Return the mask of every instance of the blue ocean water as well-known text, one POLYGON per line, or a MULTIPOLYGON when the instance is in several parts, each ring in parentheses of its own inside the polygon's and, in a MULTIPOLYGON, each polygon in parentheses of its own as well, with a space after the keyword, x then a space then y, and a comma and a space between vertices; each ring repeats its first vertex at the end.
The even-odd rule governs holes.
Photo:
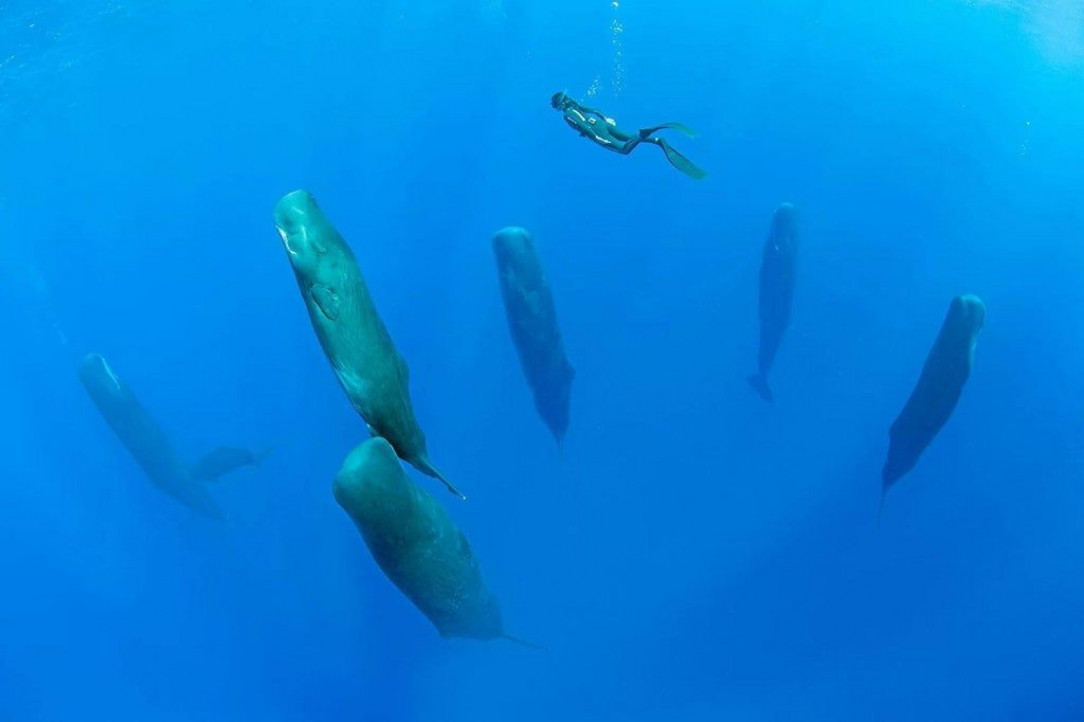
POLYGON ((622 720, 1075 720, 1084 718, 1084 495, 1082 469, 1084 269, 1084 9, 1077 0, 784 3, 476 0, 294 1, 0 0, 0 470, 0 720, 622 720), (545 645, 544 652, 501 641, 444 640, 383 576, 330 491, 343 456, 367 435, 319 349, 270 215, 277 198, 296 187, 311 190, 354 249, 383 318, 410 367, 414 404, 435 462, 471 497, 464 504, 416 473, 469 537, 512 633, 545 645), (276 448, 264 465, 217 481, 212 492, 231 518, 223 524, 203 519, 154 489, 88 401, 75 370, 86 352, 104 353, 189 460, 220 444, 276 448), (560 452, 537 416, 507 331, 489 240, 512 223, 531 229, 548 275, 575 375, 571 428, 560 452), (972 374, 954 415, 876 518, 888 428, 911 391, 952 296, 978 293, 989 307, 972 374), (798 206, 801 242, 793 317, 772 375, 775 404, 765 404, 745 384, 757 361, 757 270, 772 211, 783 200, 798 206), (602 109, 629 128, 679 120, 700 132, 672 142, 711 175, 698 183, 675 172, 651 146, 621 158, 575 136, 548 104, 559 89, 602 109))

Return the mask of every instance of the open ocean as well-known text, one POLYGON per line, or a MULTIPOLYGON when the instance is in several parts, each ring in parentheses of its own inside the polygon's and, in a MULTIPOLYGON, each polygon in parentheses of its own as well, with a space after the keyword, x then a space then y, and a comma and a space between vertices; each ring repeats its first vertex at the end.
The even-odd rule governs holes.
MULTIPOLYGON (((0 722, 673 722, 760 721, 1072 722, 1084 719, 1084 10, 1082 0, 359 0, 0 0, 0 722), (292 245, 276 232, 276 203, 294 189, 307 189, 350 248, 393 345, 409 368, 409 395, 432 461, 467 500, 403 462, 406 475, 459 529, 501 611, 506 639, 445 638, 381 567, 331 489, 346 456, 371 435, 334 375, 313 322, 351 323, 323 305, 309 315, 292 245), (529 230, 552 299, 572 380, 564 440, 541 419, 506 313, 492 238, 509 225, 529 230), (938 399, 960 396, 941 428, 922 399, 917 412, 934 436, 881 501, 889 431, 919 381, 954 297, 980 296, 986 321, 959 345, 966 384, 932 383, 938 399), (110 426, 87 381, 87 354, 102 354, 104 388, 128 388, 169 445, 171 470, 222 511, 218 520, 180 503, 125 448, 132 426, 110 426), (776 208, 794 204, 793 290, 765 402, 746 381, 757 370, 762 266, 776 208), (678 121, 697 136, 666 128, 624 157, 579 136, 550 104, 558 91, 630 132, 678 121), (268 456, 210 481, 195 481, 191 463, 222 445, 268 456), (671 168, 658 137, 708 173, 699 181, 671 168)), ((335 288, 316 302, 349 303, 335 288)), ((454 573, 441 562, 424 584, 454 573)))

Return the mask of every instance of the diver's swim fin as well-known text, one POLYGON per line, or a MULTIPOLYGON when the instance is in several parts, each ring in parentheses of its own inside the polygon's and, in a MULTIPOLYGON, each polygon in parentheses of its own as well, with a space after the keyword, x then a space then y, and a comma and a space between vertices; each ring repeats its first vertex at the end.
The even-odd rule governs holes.
POLYGON ((657 126, 642 129, 638 132, 641 139, 646 139, 658 131, 671 129, 680 132, 690 138, 695 138, 698 134, 690 128, 680 123, 672 122, 674 123, 664 123, 657 126))
POLYGON ((657 139, 657 143, 663 150, 669 162, 676 168, 690 177, 698 180, 706 177, 707 173, 677 151, 664 139, 657 139))
POLYGON ((677 131, 691 138, 695 138, 697 134, 695 131, 681 123, 672 122, 663 124, 657 127, 655 130, 672 129, 677 131))

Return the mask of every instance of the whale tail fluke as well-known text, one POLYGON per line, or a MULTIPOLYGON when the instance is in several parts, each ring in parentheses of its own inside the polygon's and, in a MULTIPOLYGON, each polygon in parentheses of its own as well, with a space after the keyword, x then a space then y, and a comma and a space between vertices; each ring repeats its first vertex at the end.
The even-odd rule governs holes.
POLYGON ((770 403, 774 402, 774 395, 768 384, 767 380, 762 374, 755 374, 748 377, 747 380, 750 385, 758 394, 761 398, 770 403))
POLYGON ((427 455, 422 454, 409 462, 423 473, 441 481, 450 492, 465 501, 468 498, 454 486, 430 461, 427 455))

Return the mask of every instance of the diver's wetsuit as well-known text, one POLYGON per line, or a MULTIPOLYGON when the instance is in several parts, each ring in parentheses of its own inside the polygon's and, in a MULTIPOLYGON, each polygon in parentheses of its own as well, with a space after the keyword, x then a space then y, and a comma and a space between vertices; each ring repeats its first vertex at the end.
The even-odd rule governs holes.
POLYGON ((653 127, 642 129, 635 134, 630 134, 617 128, 616 122, 599 111, 580 104, 563 93, 557 93, 551 98, 551 103, 554 108, 562 111, 563 117, 567 124, 583 136, 608 149, 623 155, 628 155, 636 147, 644 141, 661 147, 672 165, 693 178, 699 179, 706 176, 705 172, 675 150, 665 139, 652 137, 655 132, 665 129, 675 129, 690 136, 694 135, 690 129, 678 123, 668 123, 653 127))

